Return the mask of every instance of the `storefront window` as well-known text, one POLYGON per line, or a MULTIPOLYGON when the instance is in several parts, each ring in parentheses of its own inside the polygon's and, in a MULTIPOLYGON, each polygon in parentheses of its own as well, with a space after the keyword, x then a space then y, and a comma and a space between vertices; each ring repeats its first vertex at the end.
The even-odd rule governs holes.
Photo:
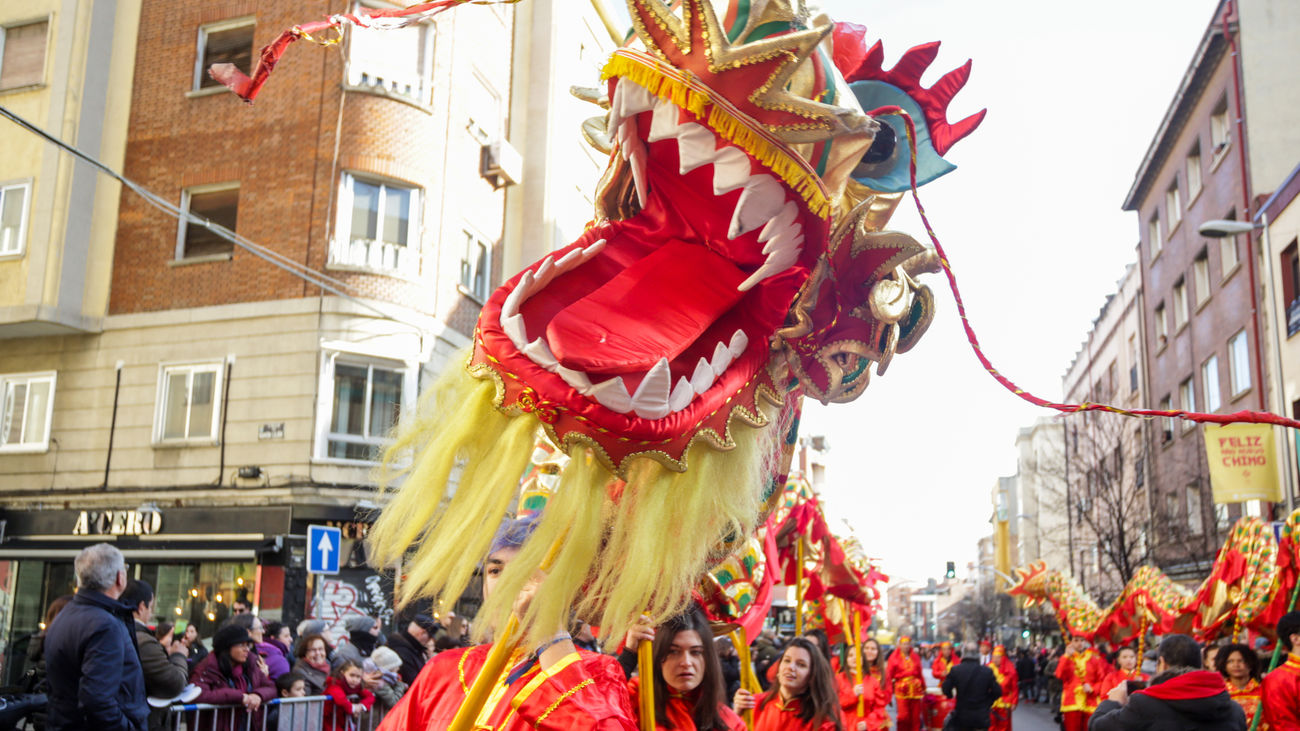
POLYGON ((209 639, 224 622, 232 616, 234 603, 239 600, 251 606, 257 594, 256 589, 257 566, 250 563, 203 563, 199 564, 145 564, 140 567, 139 578, 150 583, 156 591, 155 620, 159 622, 171 622, 180 630, 192 623, 198 627, 200 638, 209 639))

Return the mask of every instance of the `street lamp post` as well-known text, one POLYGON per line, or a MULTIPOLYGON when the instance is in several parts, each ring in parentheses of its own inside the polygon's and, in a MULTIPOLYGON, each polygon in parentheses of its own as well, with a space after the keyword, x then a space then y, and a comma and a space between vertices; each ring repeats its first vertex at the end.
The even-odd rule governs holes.
MULTIPOLYGON (((1203 222, 1198 228, 1199 234, 1211 238, 1222 238, 1261 230, 1265 277, 1268 284, 1266 290, 1271 292, 1273 287, 1272 254, 1267 215, 1261 214, 1259 223, 1218 219, 1203 222)), ((1281 342, 1279 331, 1278 312, 1271 295, 1267 299, 1272 344, 1274 352, 1273 383, 1278 405, 1277 413, 1281 413, 1283 402, 1283 383, 1281 361, 1281 342)), ((1285 465, 1284 483, 1286 491, 1285 500, 1288 516, 1294 509, 1294 471, 1292 462, 1293 456, 1287 435, 1284 430, 1281 435, 1285 465)), ((1258 328, 1256 323, 1256 355, 1262 390, 1262 361, 1259 348, 1258 328)), ((1257 295, 1252 285, 1252 311, 1254 310, 1254 300, 1257 295)), ((1257 317, 1252 313, 1252 319, 1257 322, 1257 317)), ((1275 425, 1275 435, 1279 427, 1275 425)), ((1266 402, 1263 407, 1269 408, 1266 402)))

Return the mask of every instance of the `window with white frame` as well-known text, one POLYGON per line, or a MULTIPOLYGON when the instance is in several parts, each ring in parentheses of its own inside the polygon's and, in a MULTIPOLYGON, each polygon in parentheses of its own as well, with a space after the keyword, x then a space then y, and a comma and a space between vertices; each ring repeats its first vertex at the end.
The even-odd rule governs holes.
POLYGON ((251 74, 254 48, 255 17, 246 17, 206 24, 199 27, 195 67, 192 90, 221 86, 220 82, 212 79, 208 71, 213 63, 232 63, 245 74, 251 74))
POLYGON ((414 273, 417 266, 421 197, 419 188, 344 172, 341 182, 338 228, 330 252, 330 265, 356 266, 377 270, 414 273))
POLYGON ((383 361, 338 353, 327 361, 331 397, 328 426, 326 430, 322 456, 333 459, 370 462, 377 461, 380 452, 386 446, 389 433, 398 422, 405 399, 407 367, 394 361, 383 361))
POLYGON ((1186 490, 1188 527, 1191 535, 1201 535, 1204 530, 1204 526, 1202 512, 1202 503, 1200 491, 1196 484, 1189 484, 1186 490))
MULTIPOLYGON (((1193 412, 1196 411, 1196 392, 1193 379, 1189 377, 1180 384, 1179 389, 1179 408, 1185 411, 1193 412)), ((1183 421, 1184 432, 1193 427, 1195 423, 1188 421, 1183 421)))
POLYGON ((30 183, 23 182, 0 186, 0 256, 20 255, 24 251, 28 218, 28 200, 31 187, 30 183))
POLYGON ((1219 366, 1217 360, 1217 355, 1212 355, 1201 366, 1205 408, 1207 412, 1215 412, 1221 407, 1221 399, 1219 377, 1219 366))
POLYGON ((1156 307, 1154 312, 1156 345, 1157 349, 1163 348, 1167 344, 1168 330, 1168 324, 1165 304, 1161 302, 1156 307))
POLYGON ((1198 306, 1207 300, 1210 295, 1210 279, 1208 265, 1208 254, 1206 249, 1202 249, 1193 261, 1194 287, 1194 296, 1198 306))
POLYGON ((1154 212, 1147 223, 1147 230, 1150 249, 1152 260, 1162 251, 1162 244, 1158 214, 1154 212))
POLYGON ((1177 226, 1181 220, 1182 210, 1180 194, 1177 179, 1176 179, 1166 191, 1165 197, 1166 213, 1168 224, 1168 229, 1172 231, 1177 226))
MULTIPOLYGON (((1219 239, 1221 258, 1221 275, 1225 278, 1234 270, 1239 262, 1237 240, 1237 236, 1227 236, 1219 239)), ((1224 218, 1227 220, 1236 220, 1236 212, 1234 207, 1224 218)))
POLYGON ((1175 284, 1173 288, 1173 306, 1174 326, 1175 332, 1187 323, 1189 316, 1187 295, 1185 281, 1180 278, 1175 284))
POLYGON ((1226 95, 1216 106, 1210 117, 1210 142, 1212 150, 1212 155, 1216 160, 1224 153, 1231 141, 1231 124, 1228 109, 1228 104, 1226 95))
POLYGON ((1199 143, 1193 146, 1186 159, 1186 170, 1188 194, 1189 201, 1195 198, 1202 188, 1202 178, 1200 148, 1199 143))
POLYGON ((48 448, 56 377, 55 371, 42 373, 0 374, 0 452, 31 451, 41 451, 48 448))
POLYGON ((1234 397, 1242 393, 1251 387, 1250 360, 1248 348, 1247 332, 1243 329, 1231 338, 1228 343, 1229 349, 1231 389, 1234 397))
POLYGON ((1230 515, 1228 505, 1220 503, 1214 505, 1216 529, 1219 531, 1224 531, 1230 526, 1230 515))
MULTIPOLYGON (((1175 420, 1170 417, 1162 417, 1161 422, 1161 443, 1169 443, 1173 439, 1174 433, 1173 424, 1175 420)), ((1159 409, 1162 411, 1168 411, 1172 410, 1171 396, 1165 396, 1160 403, 1159 409)))
POLYGON ((49 32, 49 22, 45 19, 33 22, 23 22, 0 26, 0 89, 8 89, 39 84, 44 81, 45 73, 47 40, 49 32))
MULTIPOLYGON (((183 190, 181 198, 181 209, 232 231, 236 230, 238 215, 239 183, 223 183, 212 185, 196 186, 183 190)), ((190 222, 187 218, 181 218, 178 230, 175 256, 176 260, 202 257, 229 256, 233 253, 234 243, 202 224, 190 222)))
POLYGON ((490 271, 491 267, 491 246, 471 232, 466 231, 466 248, 464 257, 461 263, 461 285, 468 294, 480 302, 486 301, 491 289, 490 271))
POLYGON ((196 442, 216 444, 224 366, 219 360, 215 362, 163 365, 160 369, 154 436, 155 443, 179 443, 196 442))
MULTIPOLYGON (((354 25, 349 28, 349 52, 347 56, 347 82, 351 87, 405 98, 417 103, 427 105, 432 99, 433 55, 435 28, 432 23, 418 23, 404 28, 387 30, 378 27, 368 28, 354 25)), ((357 5, 356 9, 364 9, 365 5, 357 5)))
POLYGON ((503 121, 501 95, 483 75, 476 71, 465 85, 464 89, 468 96, 467 108, 469 115, 467 128, 480 144, 489 144, 500 139, 503 121))

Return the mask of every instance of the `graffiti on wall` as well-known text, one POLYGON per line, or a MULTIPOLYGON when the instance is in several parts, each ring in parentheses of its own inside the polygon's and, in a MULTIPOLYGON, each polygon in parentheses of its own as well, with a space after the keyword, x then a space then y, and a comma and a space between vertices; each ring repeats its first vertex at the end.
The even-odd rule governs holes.
POLYGON ((346 623, 349 618, 364 616, 379 619, 385 632, 392 629, 394 616, 391 581, 367 569, 344 569, 336 576, 320 577, 307 614, 308 618, 326 620, 329 632, 336 638, 347 637, 346 623))

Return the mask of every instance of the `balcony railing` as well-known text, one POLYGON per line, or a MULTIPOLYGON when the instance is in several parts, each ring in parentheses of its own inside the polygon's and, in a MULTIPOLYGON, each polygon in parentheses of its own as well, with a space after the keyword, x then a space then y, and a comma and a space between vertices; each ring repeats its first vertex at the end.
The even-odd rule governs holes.
POLYGON ((416 254, 407 246, 379 240, 359 239, 341 240, 337 239, 331 242, 329 260, 331 265, 362 268, 396 273, 411 276, 416 274, 416 254))

